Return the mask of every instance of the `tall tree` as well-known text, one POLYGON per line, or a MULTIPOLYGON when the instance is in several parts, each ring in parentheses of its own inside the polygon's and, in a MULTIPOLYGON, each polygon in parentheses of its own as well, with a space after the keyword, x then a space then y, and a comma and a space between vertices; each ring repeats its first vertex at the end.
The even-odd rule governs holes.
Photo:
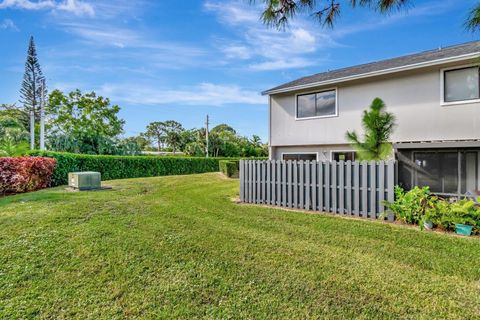
POLYGON ((42 95, 46 95, 46 88, 45 86, 42 93, 42 83, 45 79, 42 72, 38 58, 33 36, 30 39, 27 52, 27 56, 22 84, 20 91, 20 101, 23 105, 24 110, 28 113, 32 111, 37 119, 40 117, 39 108, 42 95))
POLYGON ((157 145, 157 151, 161 151, 162 146, 165 141, 165 126, 164 122, 157 121, 151 123, 147 126, 146 131, 144 135, 148 138, 154 141, 157 145))
MULTIPOLYGON (((264 10, 261 17, 264 23, 269 26, 281 29, 288 25, 288 22, 298 14, 305 13, 316 18, 322 26, 332 27, 339 16, 343 7, 348 6, 353 8, 358 7, 365 7, 382 13, 386 13, 408 7, 413 4, 414 0, 250 0, 251 4, 260 1, 264 3, 264 10)), ((480 1, 472 9, 465 23, 466 28, 476 32, 480 26, 480 1)))
POLYGON ((182 133, 184 130, 183 126, 178 122, 173 120, 169 120, 164 122, 165 137, 165 141, 167 145, 171 148, 174 155, 178 149, 181 145, 182 141, 182 133))
POLYGON ((117 105, 111 105, 109 99, 99 96, 94 92, 83 94, 78 89, 66 95, 59 90, 55 90, 50 94, 47 109, 49 116, 49 123, 51 130, 50 140, 55 139, 58 141, 63 140, 62 144, 68 143, 75 147, 78 152, 100 154, 111 154, 114 147, 114 143, 113 139, 117 138, 123 131, 124 120, 117 117, 121 107, 117 105))
POLYGON ((384 160, 388 158, 392 151, 392 146, 389 140, 395 125, 395 118, 393 114, 385 111, 386 107, 385 103, 379 98, 375 98, 370 106, 369 110, 364 110, 362 121, 362 125, 365 131, 364 136, 364 141, 362 142, 355 131, 347 132, 346 137, 351 143, 353 148, 356 150, 359 160, 384 160))

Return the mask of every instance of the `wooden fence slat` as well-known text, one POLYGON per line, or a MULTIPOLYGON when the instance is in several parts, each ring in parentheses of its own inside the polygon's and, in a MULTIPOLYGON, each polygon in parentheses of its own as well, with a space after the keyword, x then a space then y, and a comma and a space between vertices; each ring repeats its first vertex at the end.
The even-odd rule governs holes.
POLYGON ((281 181, 281 161, 279 160, 276 161, 277 172, 276 177, 277 175, 276 185, 277 183, 276 190, 277 190, 276 201, 275 205, 281 206, 281 186, 282 188, 281 181))
POLYGON ((379 213, 383 215, 384 210, 385 190, 385 162, 380 160, 379 164, 378 177, 379 185, 378 187, 379 191, 378 195, 379 209, 379 213))
POLYGON ((305 198, 304 209, 306 210, 310 210, 310 192, 311 188, 310 173, 311 173, 310 168, 310 161, 306 161, 304 164, 305 180, 305 198))
POLYGON ((288 207, 291 208, 292 208, 292 174, 293 176, 292 169, 292 163, 290 160, 286 163, 288 163, 287 178, 287 185, 288 193, 287 191, 288 201, 288 207))
POLYGON ((304 162, 302 159, 299 163, 299 204, 299 208, 302 209, 304 208, 304 187, 305 189, 304 180, 304 171, 305 173, 304 166, 304 162))
POLYGON ((354 215, 359 217, 360 213, 360 173, 359 162, 355 161, 353 169, 354 169, 354 215))
POLYGON ((244 160, 240 160, 239 162, 239 166, 240 172, 239 171, 240 183, 240 192, 239 196, 240 198, 240 202, 245 202, 244 193, 244 182, 245 184, 244 175, 244 170, 243 166, 244 160))
POLYGON ((349 159, 346 163, 346 213, 349 215, 353 214, 352 213, 352 164, 350 160, 349 159))
POLYGON ((295 161, 293 161, 293 197, 292 206, 295 208, 299 207, 298 206, 298 163, 295 159, 295 161))
POLYGON ((362 174, 361 172, 362 178, 361 176, 362 184, 362 189, 361 187, 362 193, 362 216, 365 218, 369 217, 368 216, 368 162, 364 161, 363 160, 361 164, 362 168, 362 174))
POLYGON ((377 208, 376 195, 377 191, 376 176, 377 172, 376 167, 377 166, 376 161, 371 161, 369 165, 370 167, 370 209, 371 207, 370 214, 370 218, 372 219, 376 219, 377 217, 377 208))
MULTIPOLYGON (((387 188, 387 201, 389 202, 393 202, 394 200, 394 196, 395 176, 395 162, 393 161, 388 161, 387 164, 387 179, 388 183, 387 188)), ((390 212, 387 217, 389 221, 393 221, 394 217, 392 213, 390 212)))
POLYGON ((272 177, 271 182, 272 187, 271 194, 271 205, 276 205, 276 178, 277 180, 276 171, 276 161, 272 161, 272 166, 271 173, 272 177))
POLYGON ((325 165, 325 178, 324 176, 325 182, 325 212, 332 212, 330 205, 330 174, 331 162, 326 162, 325 165))
POLYGON ((266 203, 270 205, 271 203, 271 163, 272 163, 271 161, 267 161, 266 163, 267 171, 267 179, 266 184, 267 192, 266 190, 267 196, 266 203))
POLYGON ((257 201, 257 165, 256 161, 252 161, 252 179, 253 183, 252 190, 252 203, 256 203, 257 201))
POLYGON ((318 193, 319 211, 321 212, 325 211, 324 208, 324 180, 323 175, 324 171, 323 168, 324 162, 319 162, 318 165, 318 193))
POLYGON ((312 193, 312 210, 317 211, 317 163, 316 161, 312 161, 310 166, 311 172, 312 183, 311 187, 312 193))
POLYGON ((337 212, 338 206, 337 195, 338 191, 337 186, 337 168, 338 162, 336 161, 332 161, 331 180, 331 185, 332 205, 332 212, 336 214, 337 212))
POLYGON ((282 166, 281 164, 282 172, 282 206, 285 207, 287 206, 287 184, 286 173, 287 167, 285 161, 282 161, 282 166))
POLYGON ((344 205, 345 203, 344 197, 345 191, 345 176, 344 178, 345 172, 345 165, 344 161, 339 161, 339 176, 338 180, 339 190, 338 202, 339 214, 345 215, 344 205))

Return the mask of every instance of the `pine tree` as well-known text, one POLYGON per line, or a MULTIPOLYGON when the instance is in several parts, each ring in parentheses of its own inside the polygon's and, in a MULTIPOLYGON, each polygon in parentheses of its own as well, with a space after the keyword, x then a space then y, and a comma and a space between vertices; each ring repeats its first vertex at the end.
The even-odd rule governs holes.
MULTIPOLYGON (((25 71, 20 92, 20 102, 23 104, 24 110, 27 114, 31 111, 34 112, 36 120, 38 120, 40 115, 39 110, 42 93, 41 85, 45 78, 44 78, 38 59, 33 36, 30 39, 27 54, 27 59, 25 65, 25 71)), ((44 87, 44 96, 46 96, 46 87, 44 87)))
POLYGON ((395 126, 395 118, 393 114, 385 111, 386 105, 380 98, 375 98, 372 103, 369 110, 364 110, 362 121, 362 125, 365 131, 363 143, 359 138, 356 132, 347 132, 346 136, 357 153, 358 160, 386 160, 391 154, 392 150, 392 146, 389 140, 395 126))

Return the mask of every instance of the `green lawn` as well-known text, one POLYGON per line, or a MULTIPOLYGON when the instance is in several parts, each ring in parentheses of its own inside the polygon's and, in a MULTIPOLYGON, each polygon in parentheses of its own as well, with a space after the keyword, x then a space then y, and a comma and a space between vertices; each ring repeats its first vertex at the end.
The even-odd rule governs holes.
POLYGON ((236 204, 231 201, 238 191, 238 181, 225 179, 216 174, 209 174, 110 181, 114 189, 109 191, 74 193, 58 188, 0 199, 0 318, 68 318, 89 319, 136 318, 318 318, 365 319, 378 318, 471 319, 480 317, 480 240, 419 231, 396 225, 236 204))

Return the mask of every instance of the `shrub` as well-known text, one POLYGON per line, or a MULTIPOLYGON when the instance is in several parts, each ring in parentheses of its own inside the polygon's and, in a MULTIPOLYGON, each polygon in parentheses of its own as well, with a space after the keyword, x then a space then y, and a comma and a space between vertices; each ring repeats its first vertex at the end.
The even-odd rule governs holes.
POLYGON ((410 224, 418 224, 427 218, 426 216, 427 212, 431 213, 431 208, 432 204, 430 200, 431 195, 428 187, 424 187, 422 188, 416 187, 406 193, 401 187, 397 186, 395 188, 395 201, 391 203, 387 202, 385 204, 387 208, 391 210, 395 217, 397 219, 410 224))
POLYGON ((451 203, 441 198, 431 194, 428 187, 420 188, 418 186, 407 192, 397 186, 395 189, 395 201, 391 203, 386 202, 385 205, 392 211, 396 218, 410 224, 418 224, 422 229, 424 221, 431 221, 434 225, 442 228, 446 230, 455 230, 455 224, 465 224, 473 226, 476 233, 480 232, 480 207, 473 200, 464 199, 451 203))
POLYGON ((56 160, 51 158, 39 157, 2 157, 0 160, 0 194, 28 192, 48 187, 50 185, 52 176, 56 165, 56 160))
POLYGON ((218 172, 220 158, 173 157, 161 156, 120 156, 98 155, 87 155, 66 153, 33 151, 30 155, 38 155, 51 157, 57 159, 57 166, 52 179, 52 185, 64 185, 68 183, 67 177, 69 172, 82 171, 99 171, 102 175, 102 179, 108 180, 115 179, 146 177, 189 174, 209 172, 218 172))
POLYGON ((222 173, 226 176, 232 178, 238 178, 239 176, 239 160, 220 160, 219 163, 219 168, 222 173))

